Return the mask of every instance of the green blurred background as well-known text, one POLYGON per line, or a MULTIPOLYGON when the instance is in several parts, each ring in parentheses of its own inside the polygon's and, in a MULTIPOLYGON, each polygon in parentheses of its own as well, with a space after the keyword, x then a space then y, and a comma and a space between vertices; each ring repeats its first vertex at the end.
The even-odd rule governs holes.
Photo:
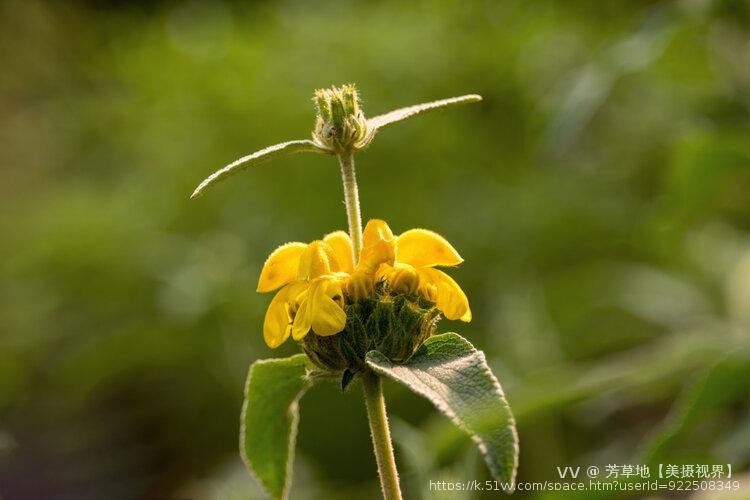
MULTIPOLYGON (((14 0, 0 6, 0 235, 0 496, 4 499, 261 498, 238 456, 238 419, 245 373, 252 360, 296 353, 294 342, 272 352, 262 342, 261 324, 270 296, 254 293, 259 268, 276 245, 291 240, 309 241, 346 224, 338 168, 333 158, 314 155, 291 156, 237 176, 194 202, 187 198, 197 183, 214 169, 268 144, 308 136, 313 124, 312 89, 355 81, 370 116, 413 103, 474 92, 484 95, 484 102, 424 116, 384 130, 357 160, 364 218, 384 218, 396 231, 425 226, 446 235, 467 261, 451 273, 471 297, 473 323, 442 322, 441 331, 458 331, 486 352, 517 416, 521 443, 520 481, 556 480, 556 466, 679 463, 731 463, 739 477, 750 462, 750 5, 740 0, 472 2, 49 2, 14 0)), ((333 383, 314 388, 303 400, 292 499, 377 499, 379 490, 359 388, 343 395, 333 383)), ((428 492, 429 480, 489 479, 475 448, 426 402, 390 383, 386 388, 405 495, 410 499, 483 497, 477 494, 428 492)))

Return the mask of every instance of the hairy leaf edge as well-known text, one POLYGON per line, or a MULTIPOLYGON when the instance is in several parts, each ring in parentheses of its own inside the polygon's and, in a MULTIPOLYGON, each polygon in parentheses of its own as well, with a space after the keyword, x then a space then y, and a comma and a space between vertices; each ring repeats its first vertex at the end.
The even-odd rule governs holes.
MULTIPOLYGON (((313 383, 310 377, 306 375, 306 380, 296 397, 289 406, 288 412, 291 412, 291 428, 290 432, 286 467, 285 482, 280 499, 287 499, 292 480, 294 453, 295 453, 299 419, 299 401, 306 392, 312 387, 313 383)), ((250 372, 247 375, 243 391, 243 402, 240 417, 240 425, 239 442, 240 456, 244 464, 246 469, 253 478, 271 498, 275 498, 271 493, 269 488, 265 481, 261 480, 252 467, 249 459, 245 453, 245 445, 246 429, 245 420, 248 403, 247 395, 252 371, 258 364, 276 361, 280 358, 271 358, 269 359, 257 360, 251 364, 250 372)), ((297 354, 290 357, 302 356, 307 357, 305 354, 297 354)))
POLYGON ((333 153, 315 142, 310 140, 293 140, 269 146, 242 157, 215 171, 203 180, 195 189, 189 198, 193 199, 198 198, 210 187, 230 176, 235 174, 245 169, 265 163, 279 156, 296 154, 306 152, 315 152, 323 154, 331 154, 333 153))
MULTIPOLYGON (((505 493, 509 494, 514 493, 518 466, 518 458, 520 453, 519 440, 516 423, 503 389, 498 380, 487 364, 486 357, 482 351, 476 349, 468 340, 453 332, 432 336, 427 342, 433 339, 440 340, 445 340, 451 337, 465 343, 469 351, 460 357, 465 357, 478 354, 482 362, 482 368, 489 377, 493 385, 498 392, 509 409, 509 424, 513 438, 514 454, 516 458, 512 472, 509 479, 510 487, 505 493)), ((477 446, 484 457, 487 451, 480 439, 462 424, 455 413, 440 400, 440 405, 422 391, 406 386, 413 392, 423 397, 432 403, 442 413, 446 416, 458 427, 467 434, 477 446)), ((370 353, 377 353, 390 363, 390 366, 397 366, 377 351, 369 351, 366 356, 366 362, 369 367, 378 373, 401 384, 400 380, 395 380, 384 370, 369 361, 370 353)))

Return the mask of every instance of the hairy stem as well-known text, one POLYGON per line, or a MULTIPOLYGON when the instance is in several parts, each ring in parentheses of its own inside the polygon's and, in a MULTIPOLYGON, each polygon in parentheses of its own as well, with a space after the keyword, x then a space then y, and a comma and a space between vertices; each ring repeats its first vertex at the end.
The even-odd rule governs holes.
POLYGON ((352 150, 338 154, 341 170, 349 230, 349 234, 352 241, 354 265, 358 262, 362 244, 362 227, 358 191, 353 153, 352 150))
MULTIPOLYGON (((384 500, 398 500, 402 499, 388 423, 381 378, 372 371, 367 371, 362 374, 363 386, 368 417, 384 500)), ((350 238, 352 239, 354 265, 357 264, 362 245, 362 229, 361 216, 353 152, 348 151, 338 155, 341 169, 350 238)))
POLYGON ((398 476, 390 434, 381 380, 377 374, 368 370, 362 373, 362 379, 369 423, 384 500, 402 500, 398 476))

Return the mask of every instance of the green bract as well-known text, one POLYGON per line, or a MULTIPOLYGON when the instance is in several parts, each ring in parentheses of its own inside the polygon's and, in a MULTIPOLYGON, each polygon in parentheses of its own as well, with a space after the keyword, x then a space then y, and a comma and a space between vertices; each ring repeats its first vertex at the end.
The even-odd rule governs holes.
POLYGON ((435 330, 440 314, 434 304, 416 296, 396 295, 380 293, 374 298, 368 298, 356 302, 348 306, 346 327, 341 333, 331 336, 307 335, 300 344, 312 361, 319 367, 336 372, 347 370, 353 374, 365 369, 365 358, 367 353, 374 350, 381 352, 390 360, 397 363, 405 362, 435 330))

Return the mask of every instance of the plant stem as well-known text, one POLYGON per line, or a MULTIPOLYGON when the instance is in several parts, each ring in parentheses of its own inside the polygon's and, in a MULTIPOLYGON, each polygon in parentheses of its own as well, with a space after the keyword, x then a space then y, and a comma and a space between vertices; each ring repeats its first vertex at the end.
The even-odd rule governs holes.
POLYGON ((369 423, 384 500, 402 500, 398 477, 388 423, 386 410, 382 387, 382 382, 379 376, 373 372, 369 370, 362 373, 362 379, 369 423))
MULTIPOLYGON (((402 499, 388 423, 381 378, 375 373, 369 370, 362 373, 362 378, 366 405, 376 459, 384 500, 398 500, 402 499)), ((346 151, 338 154, 341 170, 350 237, 352 241, 354 266, 357 264, 362 245, 362 231, 361 216, 354 160, 352 151, 346 151)))
POLYGON ((349 230, 349 234, 352 241, 354 266, 357 264, 362 244, 362 228, 360 208, 359 203, 358 188, 356 180, 355 165, 352 151, 344 151, 337 156, 340 162, 349 230))

